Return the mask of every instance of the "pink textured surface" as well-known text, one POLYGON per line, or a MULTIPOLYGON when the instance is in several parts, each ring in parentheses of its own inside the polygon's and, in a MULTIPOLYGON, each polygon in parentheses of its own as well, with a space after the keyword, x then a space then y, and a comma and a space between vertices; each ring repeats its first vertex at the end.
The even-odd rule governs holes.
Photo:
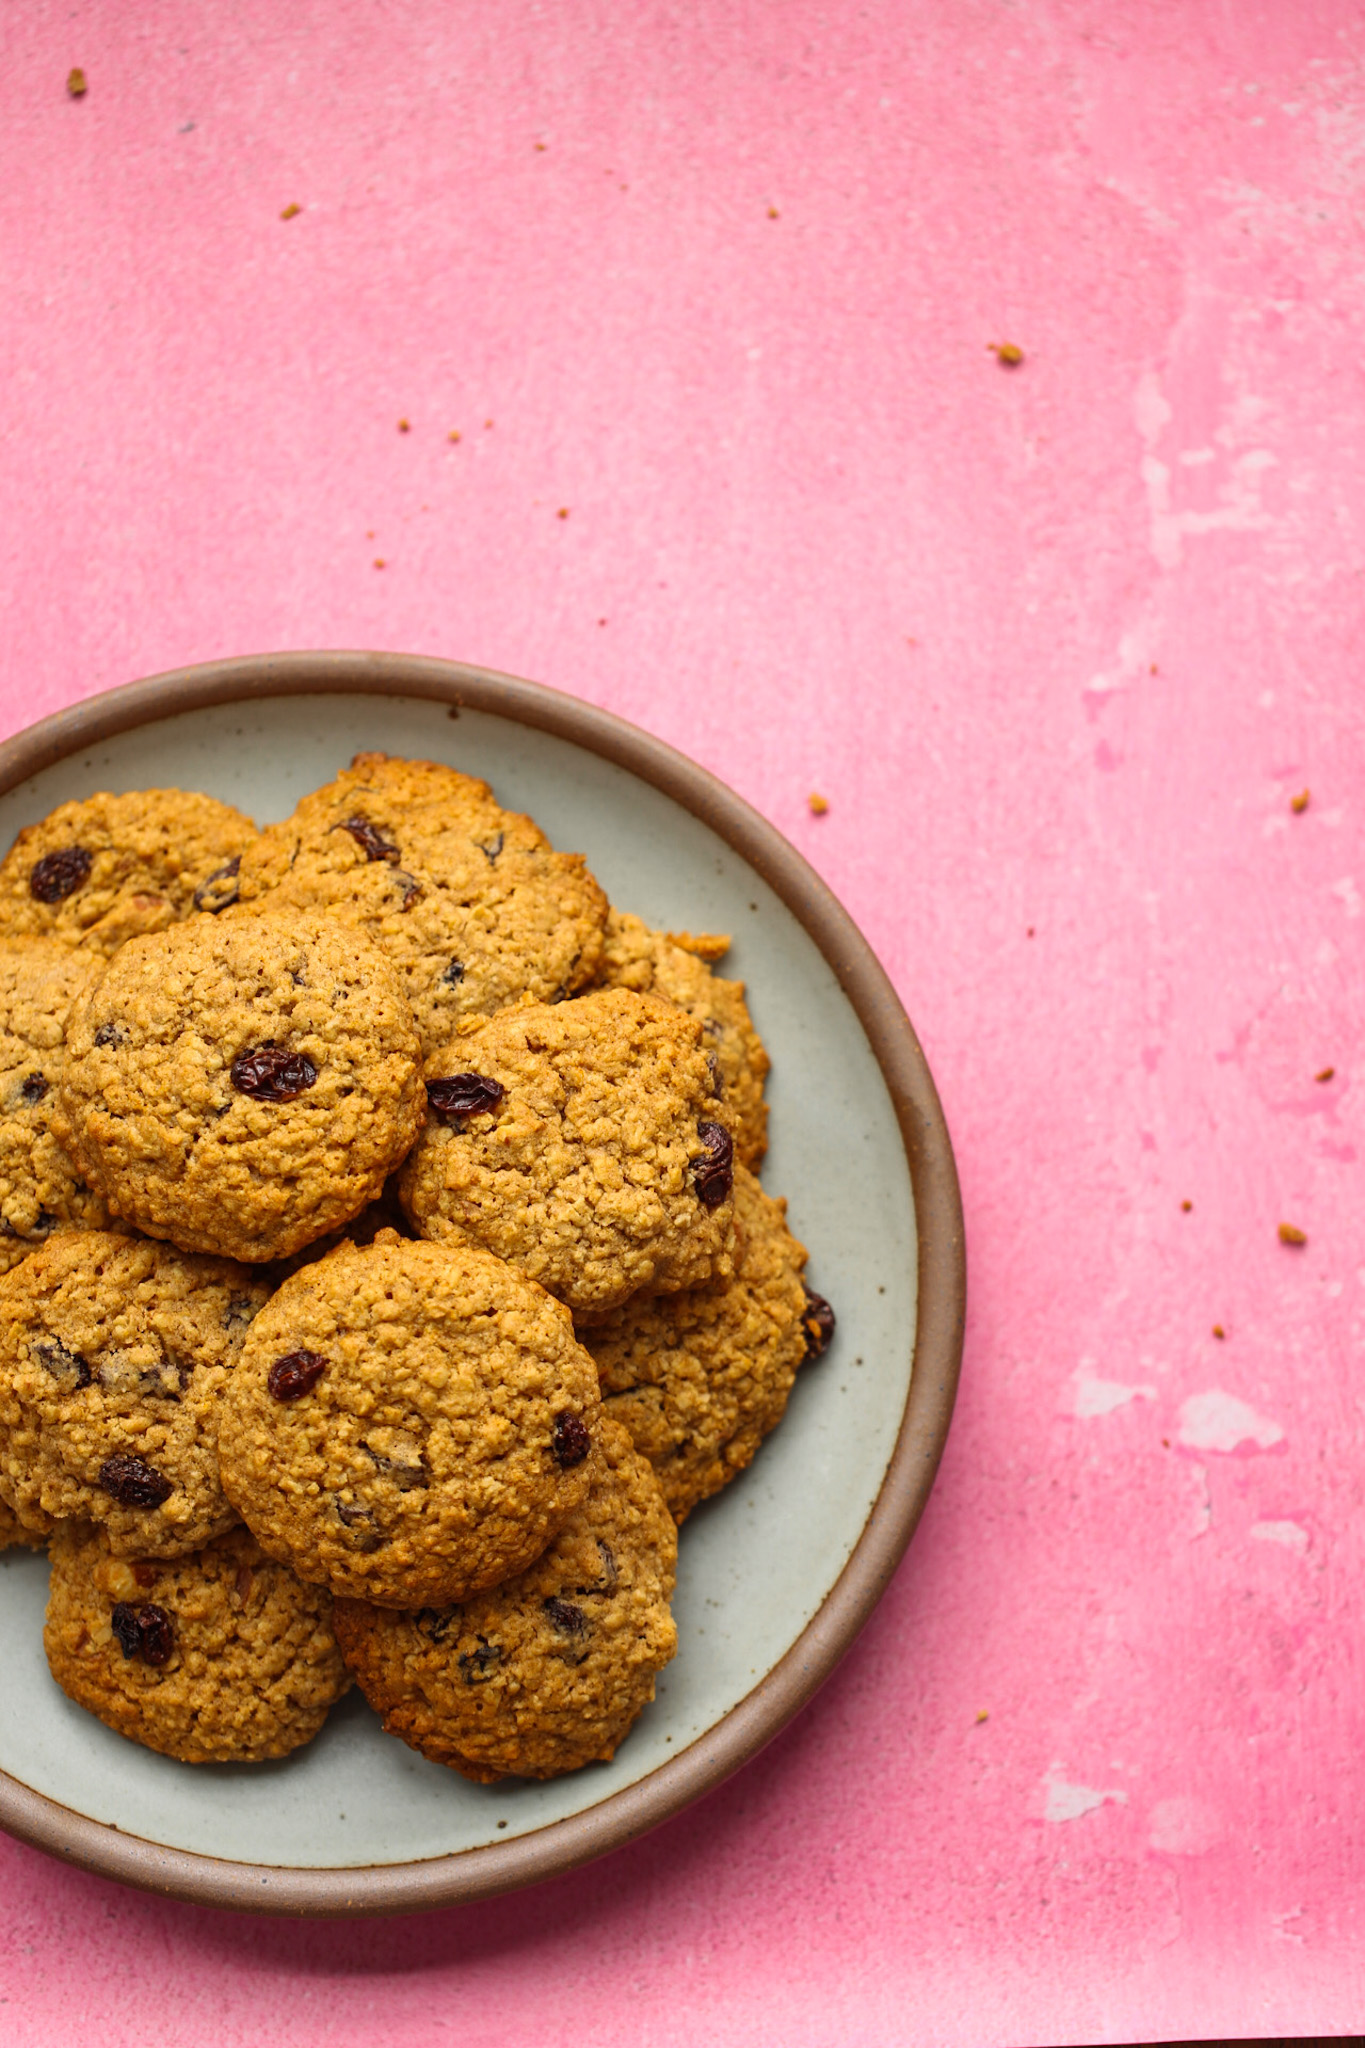
POLYGON ((974 1270, 965 1388, 939 1488, 905 1566, 856 1650, 807 1714, 731 1787, 653 1837, 574 1879, 474 1910, 370 1927, 258 1925, 141 1898, 0 1845, 0 1983, 7 2043, 388 2044, 989 2044, 1347 2030, 1365 2018, 1362 1709, 1360 1034, 1362 694, 1365 21, 1351 0, 802 0, 600 5, 92 1, 10 11, 0 103, 3 718, 9 729, 86 693, 181 662, 273 646, 365 645, 452 654, 546 680, 631 716, 719 771, 805 848, 881 951, 927 1043, 959 1146, 974 1270))

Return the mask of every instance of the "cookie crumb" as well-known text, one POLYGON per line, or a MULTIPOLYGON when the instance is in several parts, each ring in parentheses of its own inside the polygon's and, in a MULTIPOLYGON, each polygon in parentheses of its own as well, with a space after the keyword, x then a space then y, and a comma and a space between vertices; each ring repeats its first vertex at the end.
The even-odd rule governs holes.
POLYGON ((411 422, 405 417, 399 419, 397 425, 399 433, 408 433, 411 429, 411 422))
POLYGON ((297 216, 303 210, 298 203, 291 202, 283 208, 279 216, 282 221, 287 221, 297 216))
POLYGON ((483 422, 485 430, 492 429, 494 425, 493 419, 489 418, 483 422))
POLYGON ((1035 927, 1028 927, 1026 930, 1026 936, 1031 939, 1035 936, 1035 927))
POLYGON ((569 508, 565 507, 558 508, 556 516, 561 520, 567 520, 569 516, 569 508))
POLYGON ((1336 1069, 1332 1066, 1328 1066, 1317 1073, 1314 1078, 1317 1083, 1322 1084, 1329 1083, 1334 1077, 1336 1069))
POLYGON ((381 570, 385 568, 386 564, 385 558, 375 558, 373 565, 376 570, 381 570))
POLYGON ((989 1715, 988 1711, 983 1709, 978 1711, 975 1717, 975 1725, 981 1725, 989 1720, 989 1715))
POLYGON ((1002 366, 1012 368, 1020 366, 1025 360, 1023 350, 1017 345, 1010 342, 988 344, 988 347, 1002 366))
POLYGON ((88 84, 85 72, 80 67, 73 67, 69 73, 66 83, 66 89, 70 97, 77 98, 84 96, 88 89, 88 84))
POLYGON ((830 807, 826 798, 817 792, 812 792, 807 799, 810 812, 816 816, 823 816, 828 812, 830 807))
POLYGON ((1308 1240, 1305 1232, 1296 1226, 1286 1222, 1281 1222, 1278 1227, 1278 1238, 1281 1243, 1288 1246, 1301 1247, 1306 1245, 1308 1240))
POLYGON ((452 443, 458 443, 461 439, 461 433, 457 430, 451 430, 448 435, 448 440, 452 443))
POLYGON ((766 212, 769 219, 775 220, 780 217, 778 209, 770 204, 766 212))
POLYGON ((1291 799, 1290 807, 1292 814, 1301 815, 1309 808, 1311 792, 1306 786, 1302 791, 1291 799))
MULTIPOLYGON (((533 146, 536 152, 544 152, 547 148, 547 144, 538 140, 533 146)), ((501 1826, 507 1823, 500 1823, 501 1826)))
POLYGON ((1192 1211, 1193 1205, 1192 1201, 1188 1199, 1184 1199, 1181 1203, 1181 1210, 1185 1213, 1192 1211))
POLYGON ((1212 1325, 1212 1334, 1215 1339, 1224 1340, 1226 1335, 1224 1327, 1219 1324, 1212 1325))

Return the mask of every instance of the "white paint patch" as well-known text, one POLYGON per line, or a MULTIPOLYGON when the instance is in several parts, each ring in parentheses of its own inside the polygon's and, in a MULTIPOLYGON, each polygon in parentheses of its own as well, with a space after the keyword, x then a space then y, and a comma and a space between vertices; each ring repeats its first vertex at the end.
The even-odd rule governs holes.
POLYGON ((1331 885, 1331 893, 1341 900, 1348 918, 1358 918, 1365 907, 1354 878, 1348 875, 1331 885))
POLYGON ((1210 1390, 1188 1398, 1179 1411, 1178 1438, 1185 1447, 1229 1454, 1245 1441, 1265 1450, 1283 1439, 1284 1432, 1273 1420, 1259 1416, 1245 1401, 1220 1390, 1210 1390))
POLYGON ((1149 1847, 1164 1853, 1191 1856, 1203 1855, 1223 1838, 1223 1829, 1217 1813, 1205 1803, 1189 1797, 1177 1797, 1157 1803, 1150 1816, 1149 1847))
POLYGON ((1058 1823, 1076 1820, 1107 1803, 1127 1804, 1127 1793, 1121 1790, 1093 1788, 1055 1778, 1046 1781, 1044 1817, 1047 1822, 1058 1823))
POLYGON ((1301 1556, 1306 1553, 1310 1540, 1308 1531, 1292 1520, 1256 1522, 1249 1531, 1251 1539, 1278 1544, 1301 1556))
POLYGON ((1073 1412, 1078 1418, 1089 1419, 1108 1414, 1138 1398, 1152 1400, 1156 1398, 1156 1388, 1145 1385, 1130 1385, 1093 1378, 1078 1372, 1075 1376, 1075 1392, 1073 1412))

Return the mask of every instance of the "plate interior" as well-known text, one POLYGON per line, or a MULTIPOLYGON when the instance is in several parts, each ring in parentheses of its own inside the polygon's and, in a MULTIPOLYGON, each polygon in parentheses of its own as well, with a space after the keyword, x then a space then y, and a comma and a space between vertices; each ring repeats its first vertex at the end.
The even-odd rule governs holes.
POLYGON ((807 1277, 836 1304, 840 1330, 827 1356, 799 1376, 786 1418, 745 1475, 688 1519, 680 1543, 677 1658, 661 1676, 657 1697, 613 1761, 548 1784, 473 1785, 386 1736, 358 1694, 342 1703, 312 1746, 279 1764, 188 1767, 120 1739, 66 1699, 48 1675, 41 1642, 47 1563, 20 1551, 0 1554, 0 1623, 9 1654, 0 1707, 0 1769, 72 1810, 160 1844, 223 1858, 290 1868, 406 1863, 507 1840, 588 1808, 650 1773, 712 1729, 785 1654, 825 1599, 856 1544, 881 1485, 905 1407, 916 1330, 916 1235, 911 1180, 890 1096, 857 1017, 813 940, 746 861, 683 807, 630 773, 567 741, 496 716, 412 699, 336 694, 192 710, 77 753, 0 799, 0 843, 62 801, 99 790, 176 786, 206 791, 269 823, 365 748, 436 759, 487 778, 506 807, 530 811, 558 848, 581 850, 613 902, 664 928, 731 932, 734 943, 720 970, 746 980, 756 1025, 771 1053, 771 1147, 761 1175, 768 1190, 788 1196, 790 1224, 812 1253, 807 1277))

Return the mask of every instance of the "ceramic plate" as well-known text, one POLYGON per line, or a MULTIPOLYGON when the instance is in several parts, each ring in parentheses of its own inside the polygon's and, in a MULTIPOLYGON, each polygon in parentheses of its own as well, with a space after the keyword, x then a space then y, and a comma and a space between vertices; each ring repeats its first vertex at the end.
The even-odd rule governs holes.
POLYGON ((0 843, 62 801, 100 790, 172 785, 209 792, 267 823, 365 748, 441 760, 488 779, 505 806, 532 813, 557 847, 582 851, 613 902, 657 926, 733 933, 723 972, 745 978, 755 1022, 771 1053, 771 1145, 762 1180, 789 1199, 791 1225, 810 1250, 810 1281, 836 1305, 840 1328, 829 1353, 799 1375, 786 1418, 745 1475, 691 1516, 680 1538, 677 1656, 616 1760, 546 1784, 473 1785, 386 1736, 358 1693, 343 1701, 313 1745, 278 1764, 187 1767, 126 1743, 66 1699, 47 1674, 41 1640, 47 1564, 24 1552, 0 1554, 0 1620, 8 1653, 0 1713, 0 1826, 106 1875, 214 1904, 299 1913, 406 1910, 489 1894, 563 1870, 651 1826, 715 1784, 771 1738, 834 1666, 883 1589, 927 1498, 952 1412, 963 1310, 962 1232, 951 1150, 931 1080, 906 1016, 857 930, 793 848, 711 776, 610 715, 524 682, 442 662, 393 656, 293 655, 214 664, 111 692, 36 726, 0 748, 0 843))

